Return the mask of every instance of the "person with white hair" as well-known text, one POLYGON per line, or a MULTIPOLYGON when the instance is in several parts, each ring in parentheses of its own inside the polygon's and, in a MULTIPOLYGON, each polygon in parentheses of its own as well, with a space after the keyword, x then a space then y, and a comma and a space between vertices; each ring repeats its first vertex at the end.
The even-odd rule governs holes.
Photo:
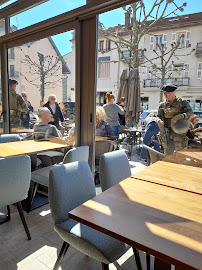
POLYGON ((59 128, 60 130, 60 126, 59 122, 60 120, 63 127, 65 125, 64 118, 64 117, 58 104, 56 101, 56 95, 54 94, 50 94, 48 98, 48 102, 44 104, 44 107, 47 107, 50 111, 54 119, 49 123, 56 126, 58 130, 59 128))
POLYGON ((59 131, 54 125, 50 124, 49 123, 54 121, 53 116, 48 108, 45 107, 41 107, 38 111, 39 123, 36 123, 34 126, 34 139, 48 138, 51 137, 61 137, 61 135, 59 131))

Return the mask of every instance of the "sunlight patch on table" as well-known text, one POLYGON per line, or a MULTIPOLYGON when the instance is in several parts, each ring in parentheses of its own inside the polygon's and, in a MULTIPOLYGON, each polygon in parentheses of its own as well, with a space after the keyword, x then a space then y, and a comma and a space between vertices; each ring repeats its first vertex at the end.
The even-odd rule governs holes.
POLYGON ((99 212, 109 216, 111 216, 112 212, 111 213, 110 207, 107 206, 103 204, 96 202, 92 200, 85 202, 83 205, 94 210, 99 211, 99 212))
POLYGON ((197 252, 202 252, 202 249, 201 242, 199 242, 181 234, 174 232, 168 229, 166 229, 162 227, 164 225, 158 225, 147 222, 146 221, 146 225, 151 232, 156 235, 163 238, 176 243, 180 245, 196 251, 197 252))

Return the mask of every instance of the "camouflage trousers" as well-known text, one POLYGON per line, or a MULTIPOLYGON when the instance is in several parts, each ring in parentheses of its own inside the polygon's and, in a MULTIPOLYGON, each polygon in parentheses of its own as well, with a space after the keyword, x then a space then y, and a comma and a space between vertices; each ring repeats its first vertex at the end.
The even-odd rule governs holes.
POLYGON ((170 143, 169 147, 167 144, 165 133, 161 131, 159 140, 160 140, 161 145, 162 145, 164 150, 164 154, 167 156, 168 155, 173 154, 174 151, 179 151, 188 146, 188 139, 185 133, 180 135, 175 133, 171 130, 170 131, 169 137, 170 143))

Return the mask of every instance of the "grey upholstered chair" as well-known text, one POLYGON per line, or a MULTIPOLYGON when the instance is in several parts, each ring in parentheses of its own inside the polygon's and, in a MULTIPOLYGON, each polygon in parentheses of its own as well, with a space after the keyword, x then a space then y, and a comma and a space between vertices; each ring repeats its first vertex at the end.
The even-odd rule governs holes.
MULTIPOLYGON (((18 156, 16 157, 0 158, 0 206, 1 208, 12 204, 16 203, 20 216, 29 241, 31 238, 28 227, 25 220, 21 204, 21 201, 25 199, 27 196, 30 185, 31 171, 31 164, 29 156, 18 156)), ((8 208, 7 220, 6 221, 10 220, 10 209, 8 208)))
POLYGON ((146 150, 147 159, 147 163, 149 166, 152 162, 152 164, 160 160, 161 160, 166 157, 163 153, 161 153, 150 147, 144 144, 143 145, 143 146, 146 150))
MULTIPOLYGON (((101 155, 100 160, 99 172, 100 178, 100 183, 102 190, 103 191, 104 191, 123 180, 131 176, 131 172, 129 162, 126 153, 122 150, 119 150, 107 153, 101 155)), ((134 253, 138 270, 142 269, 139 253, 137 249, 133 248, 134 253)), ((149 255, 147 255, 147 260, 149 266, 149 255)))
POLYGON ((17 134, 1 134, 0 137, 0 143, 4 143, 11 142, 20 141, 21 139, 19 135, 17 134))
MULTIPOLYGON (((46 167, 42 168, 41 168, 31 173, 31 179, 34 183, 33 191, 32 192, 30 202, 30 208, 31 206, 33 201, 36 193, 38 184, 40 184, 48 187, 49 185, 49 174, 50 170, 54 165, 46 167)), ((81 147, 76 147, 68 151, 64 157, 63 161, 62 163, 64 164, 76 161, 84 160, 84 161, 88 162, 89 156, 89 146, 79 146, 81 147)))
POLYGON ((131 176, 131 172, 129 162, 127 156, 123 150, 119 150, 107 153, 101 155, 100 160, 99 170, 100 178, 100 182, 102 190, 103 191, 118 183, 126 178, 131 176))
POLYGON ((63 240, 64 242, 53 270, 58 269, 70 244, 72 246, 81 252, 101 262, 102 266, 102 269, 108 269, 108 264, 114 262, 126 252, 131 247, 119 241, 93 229, 68 218, 68 212, 69 212, 86 201, 96 196, 95 187, 91 171, 88 165, 84 160, 63 165, 58 165, 51 168, 49 182, 49 197, 51 213, 54 223, 54 227, 56 231, 63 240))

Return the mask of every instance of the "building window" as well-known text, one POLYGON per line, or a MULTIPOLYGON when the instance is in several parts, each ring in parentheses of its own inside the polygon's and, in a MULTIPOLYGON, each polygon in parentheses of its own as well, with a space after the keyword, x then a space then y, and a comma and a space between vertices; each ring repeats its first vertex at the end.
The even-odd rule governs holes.
POLYGON ((197 79, 200 79, 201 81, 202 75, 202 62, 200 62, 198 63, 197 72, 197 79))
POLYGON ((158 51, 162 48, 162 45, 164 45, 164 49, 168 48, 167 47, 167 36, 166 34, 162 34, 160 35, 150 36, 150 51, 153 51, 155 48, 155 50, 158 51))
POLYGON ((180 32, 172 33, 172 44, 179 42, 179 48, 182 48, 187 47, 187 48, 191 46, 191 32, 189 31, 184 31, 180 32))
POLYGON ((184 64, 184 76, 185 78, 189 77, 189 64, 184 64))
POLYGON ((102 41, 99 41, 99 51, 103 51, 104 49, 104 40, 100 40, 102 41))
POLYGON ((10 65, 10 77, 15 77, 15 70, 14 65, 10 65))
POLYGON ((110 62, 99 62, 98 73, 98 78, 105 78, 110 76, 110 62))
POLYGON ((106 51, 110 51, 111 49, 111 41, 110 40, 106 40, 106 51))
POLYGON ((14 48, 11 48, 10 50, 9 59, 14 59, 14 48))

